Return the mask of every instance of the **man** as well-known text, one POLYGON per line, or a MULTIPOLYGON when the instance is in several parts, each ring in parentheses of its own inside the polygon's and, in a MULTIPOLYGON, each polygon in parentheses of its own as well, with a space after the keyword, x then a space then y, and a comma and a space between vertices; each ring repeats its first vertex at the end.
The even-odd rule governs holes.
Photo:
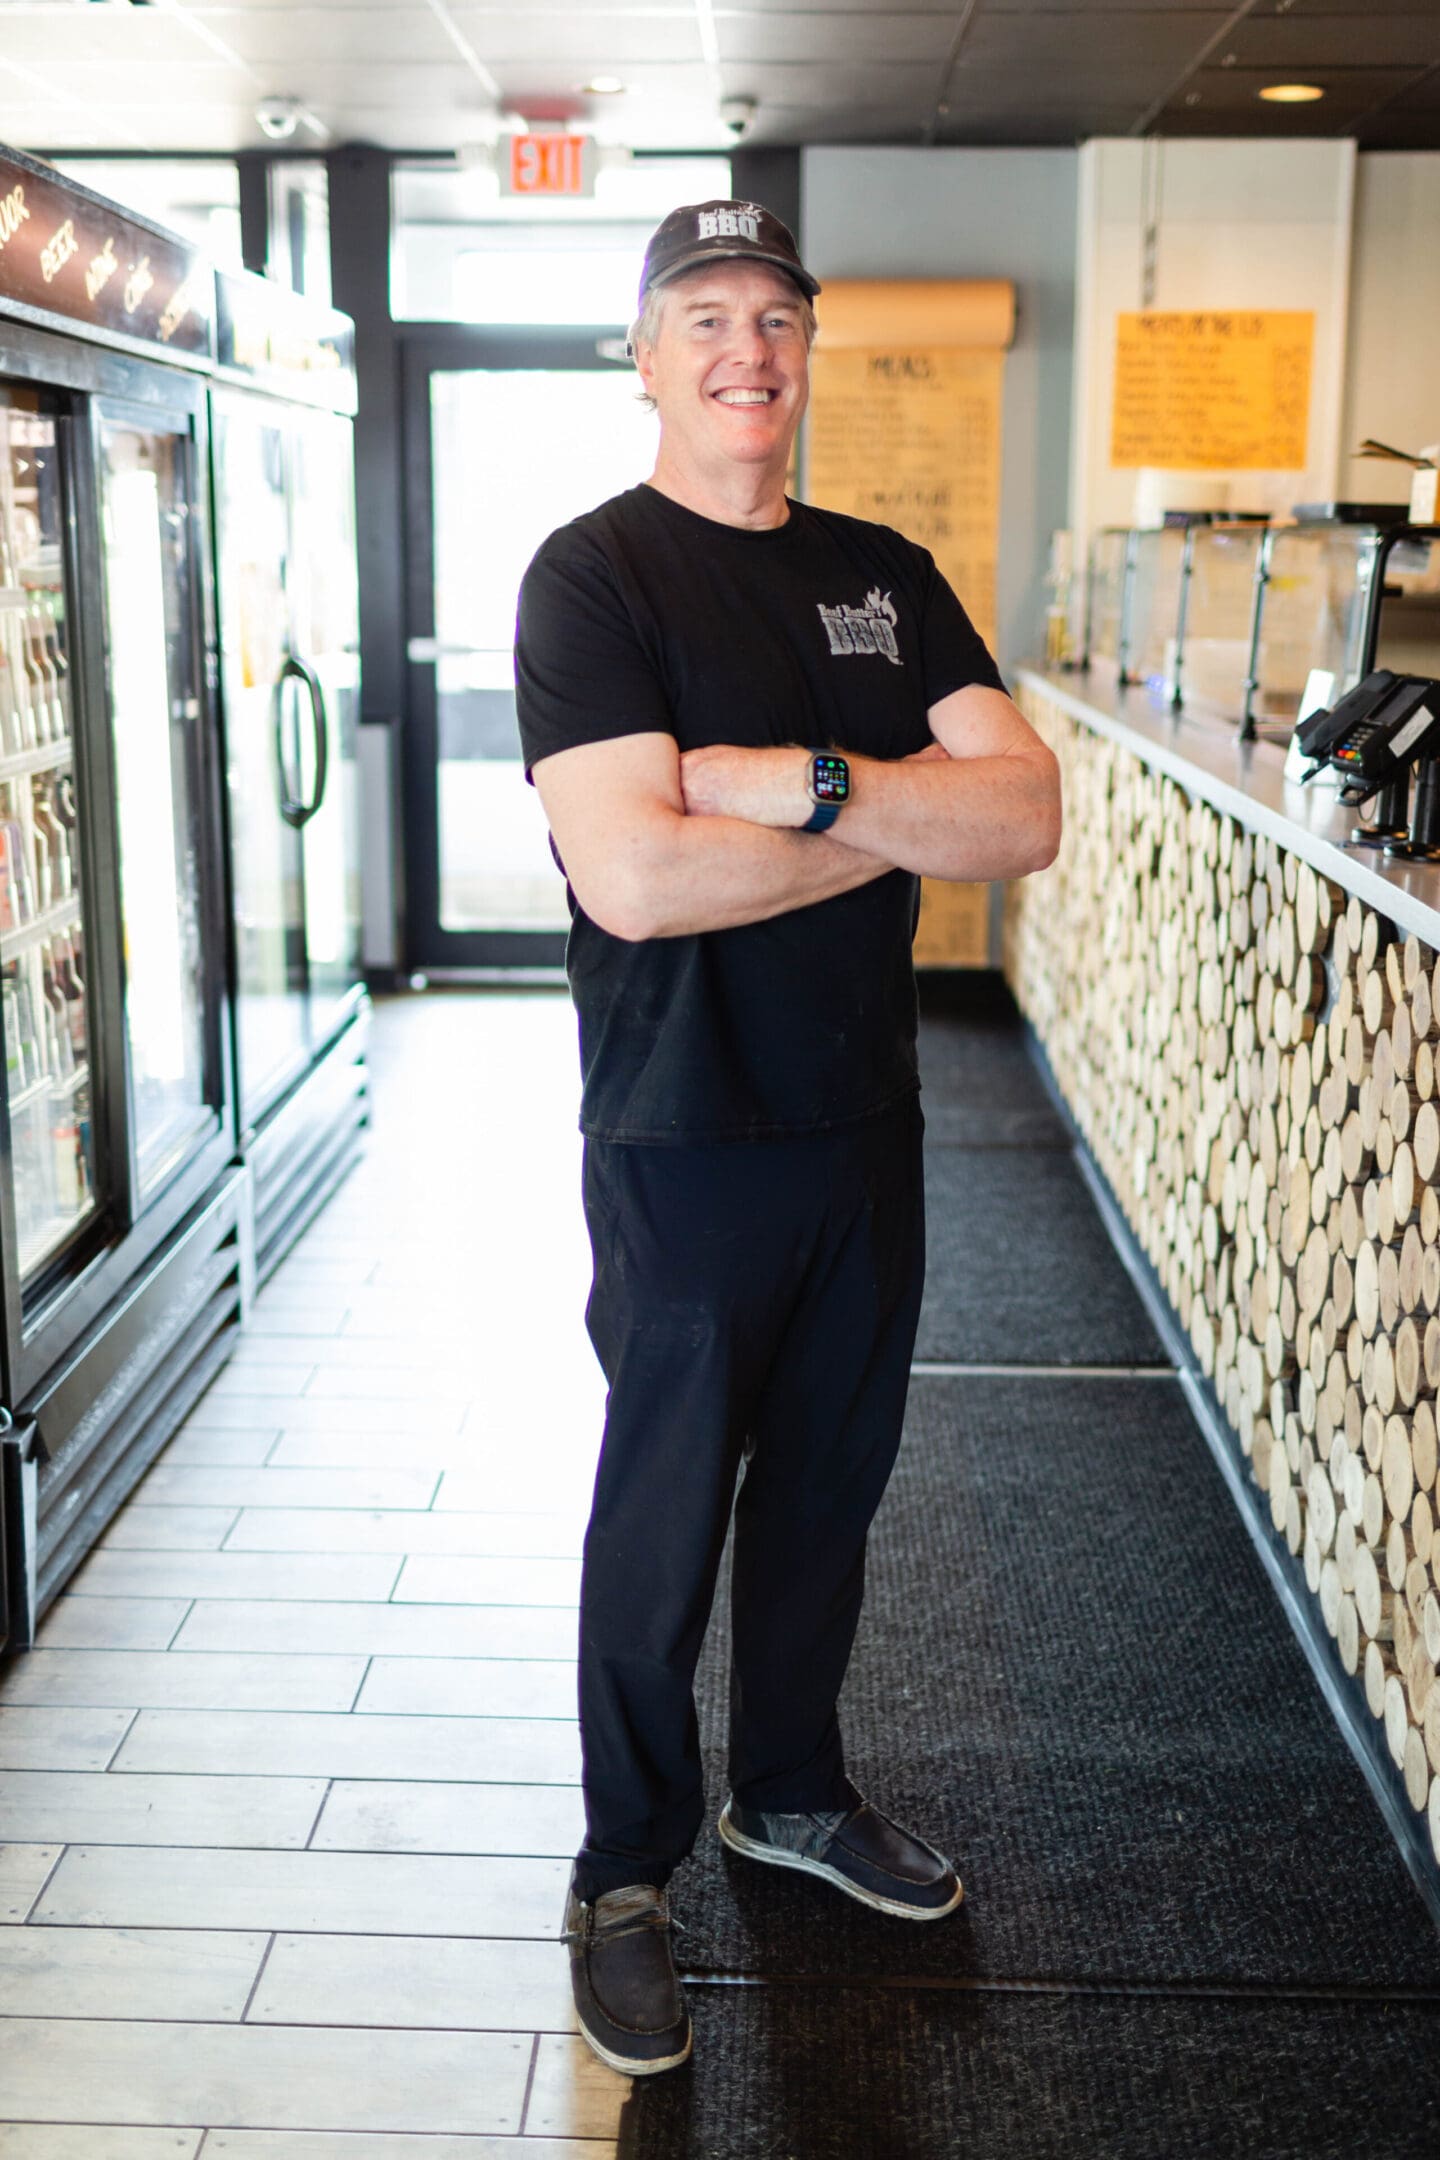
POLYGON ((565 1919, 581 2030, 606 2063, 640 2075, 684 2061, 691 2030, 671 1958, 666 1882, 694 1845, 704 1809, 692 1681, 734 1503, 730 1792, 718 1833, 737 1854, 814 1874, 883 1912, 929 1921, 954 1909, 962 1892, 951 1863, 866 1803, 847 1779, 835 1706, 861 1609, 866 1536, 898 1447, 923 1276, 923 1206, 912 943, 920 874, 960 881, 1016 876, 1052 860, 1060 829, 1056 765, 1004 693, 992 660, 929 556, 893 531, 789 501, 784 478, 807 396, 815 282, 784 225, 756 204, 714 202, 673 211, 649 243, 631 347, 661 429, 653 476, 551 536, 526 572, 516 642, 521 742, 571 889, 568 971, 579 1018, 585 1206, 595 1268, 586 1321, 610 1388, 580 1595, 580 1708, 587 1828, 565 1919))

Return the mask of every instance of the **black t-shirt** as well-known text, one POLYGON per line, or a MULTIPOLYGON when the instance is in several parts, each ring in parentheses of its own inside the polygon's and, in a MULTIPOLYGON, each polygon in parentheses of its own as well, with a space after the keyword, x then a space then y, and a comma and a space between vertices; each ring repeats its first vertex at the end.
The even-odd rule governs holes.
MULTIPOLYGON (((515 689, 525 768, 564 748, 641 732, 670 732, 683 750, 720 743, 834 749, 883 759, 909 756, 930 741, 927 709, 966 684, 1004 687, 985 646, 928 553, 889 528, 791 501, 785 525, 753 532, 706 518, 641 484, 551 534, 529 566, 520 592, 515 689)), ((876 1114, 917 1089, 915 992, 910 950, 918 908, 918 878, 897 870, 851 892, 750 925, 628 943, 600 929, 571 895, 567 969, 579 1017, 582 1081, 581 1131, 600 1140, 658 1144, 761 1139, 837 1129, 876 1114)))

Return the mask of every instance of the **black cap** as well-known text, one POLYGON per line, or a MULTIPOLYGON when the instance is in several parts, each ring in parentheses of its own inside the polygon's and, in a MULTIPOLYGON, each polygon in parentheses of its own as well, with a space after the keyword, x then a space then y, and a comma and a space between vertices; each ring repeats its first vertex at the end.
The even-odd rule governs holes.
POLYGON ((786 225, 762 206, 750 201, 716 200, 697 205, 682 206, 671 212, 654 232, 647 248, 639 293, 641 308, 648 292, 685 271, 713 260, 739 259, 772 265, 785 273, 810 298, 820 293, 820 284, 802 265, 794 239, 786 225))

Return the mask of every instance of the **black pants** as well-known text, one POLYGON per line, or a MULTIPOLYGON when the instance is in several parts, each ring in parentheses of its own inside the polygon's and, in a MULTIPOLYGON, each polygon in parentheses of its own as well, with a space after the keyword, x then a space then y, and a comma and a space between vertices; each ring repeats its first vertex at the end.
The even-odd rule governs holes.
POLYGON ((916 1100, 847 1132, 771 1142, 668 1148, 586 1142, 583 1192, 595 1269, 586 1322, 609 1384, 606 1425, 584 1555, 580 1629, 580 1708, 587 1835, 576 1869, 579 1894, 588 1900, 629 1882, 663 1883, 696 1842, 704 1809, 693 1682, 733 1503, 735 1520, 729 1776, 736 1798, 757 1809, 796 1811, 849 1805, 836 1705, 863 1601, 866 1536, 897 1453, 924 1275, 922 1117, 916 1100))

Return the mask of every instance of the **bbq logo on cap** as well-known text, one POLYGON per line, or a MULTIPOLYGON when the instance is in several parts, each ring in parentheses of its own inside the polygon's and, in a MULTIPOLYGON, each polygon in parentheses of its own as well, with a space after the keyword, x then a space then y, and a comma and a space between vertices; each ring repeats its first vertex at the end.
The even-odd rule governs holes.
POLYGON ((718 259, 735 258, 770 264, 788 276, 806 295, 813 298, 820 290, 819 282, 805 269, 789 228, 761 204, 751 201, 714 200, 702 204, 682 206, 669 214, 652 235, 646 254, 639 295, 642 309, 647 291, 690 269, 718 259))
POLYGON ((735 204, 702 209, 697 213, 697 238, 708 240, 739 237, 757 244, 760 238, 760 219, 764 213, 760 205, 749 204, 735 204))

